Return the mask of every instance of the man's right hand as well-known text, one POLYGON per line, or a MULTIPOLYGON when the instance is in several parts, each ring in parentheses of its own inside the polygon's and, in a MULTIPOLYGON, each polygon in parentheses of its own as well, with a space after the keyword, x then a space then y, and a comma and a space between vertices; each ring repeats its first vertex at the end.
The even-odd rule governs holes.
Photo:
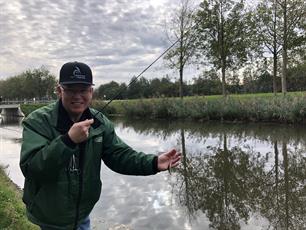
POLYGON ((89 129, 91 124, 93 124, 94 120, 95 119, 89 119, 91 120, 86 119, 86 120, 80 122, 74 123, 68 132, 68 134, 70 138, 73 142, 77 144, 82 142, 86 140, 88 138, 89 134, 89 129))

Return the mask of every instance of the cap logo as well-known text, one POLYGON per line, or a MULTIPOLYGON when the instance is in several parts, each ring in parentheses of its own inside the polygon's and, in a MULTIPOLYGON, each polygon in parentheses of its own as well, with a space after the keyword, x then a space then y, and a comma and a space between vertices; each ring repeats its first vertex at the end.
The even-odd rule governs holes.
POLYGON ((83 74, 81 72, 80 68, 77 66, 75 66, 75 68, 73 72, 73 76, 71 76, 71 78, 84 79, 85 79, 86 76, 83 74))

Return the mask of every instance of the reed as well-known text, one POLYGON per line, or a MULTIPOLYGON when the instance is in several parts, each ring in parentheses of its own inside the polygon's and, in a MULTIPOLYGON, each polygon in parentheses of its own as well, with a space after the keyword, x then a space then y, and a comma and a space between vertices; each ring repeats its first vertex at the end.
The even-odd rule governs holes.
POLYGON ((123 114, 128 117, 148 118, 179 119, 206 120, 246 121, 259 121, 270 122, 293 123, 305 123, 306 113, 306 97, 303 95, 289 95, 285 96, 271 96, 235 97, 230 96, 226 97, 216 97, 214 98, 196 97, 184 99, 173 98, 151 99, 142 100, 132 103, 128 101, 123 102, 122 105, 124 109, 123 114))

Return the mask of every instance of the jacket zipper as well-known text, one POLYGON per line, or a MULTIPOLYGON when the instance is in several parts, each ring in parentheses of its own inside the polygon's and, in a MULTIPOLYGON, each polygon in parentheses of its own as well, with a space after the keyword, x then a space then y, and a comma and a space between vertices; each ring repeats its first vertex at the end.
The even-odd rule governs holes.
POLYGON ((77 200, 76 206, 76 210, 74 226, 73 230, 77 230, 77 225, 79 217, 79 211, 82 194, 83 186, 83 166, 85 151, 85 142, 84 142, 79 145, 80 149, 79 160, 79 188, 77 200))
POLYGON ((82 194, 83 180, 83 175, 82 171, 80 171, 79 176, 79 188, 77 201, 76 208, 75 220, 74 227, 74 228, 72 229, 77 230, 77 225, 79 217, 79 208, 82 194))

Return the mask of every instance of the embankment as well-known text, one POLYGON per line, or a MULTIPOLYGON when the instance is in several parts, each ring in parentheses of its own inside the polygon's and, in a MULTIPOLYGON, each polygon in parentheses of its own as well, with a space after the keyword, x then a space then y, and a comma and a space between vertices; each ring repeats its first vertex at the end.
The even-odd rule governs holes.
POLYGON ((0 229, 29 230, 38 230, 39 228, 35 226, 28 221, 26 217, 25 210, 25 206, 22 201, 21 197, 22 195, 22 191, 9 179, 4 171, 4 167, 0 166, 0 229))

